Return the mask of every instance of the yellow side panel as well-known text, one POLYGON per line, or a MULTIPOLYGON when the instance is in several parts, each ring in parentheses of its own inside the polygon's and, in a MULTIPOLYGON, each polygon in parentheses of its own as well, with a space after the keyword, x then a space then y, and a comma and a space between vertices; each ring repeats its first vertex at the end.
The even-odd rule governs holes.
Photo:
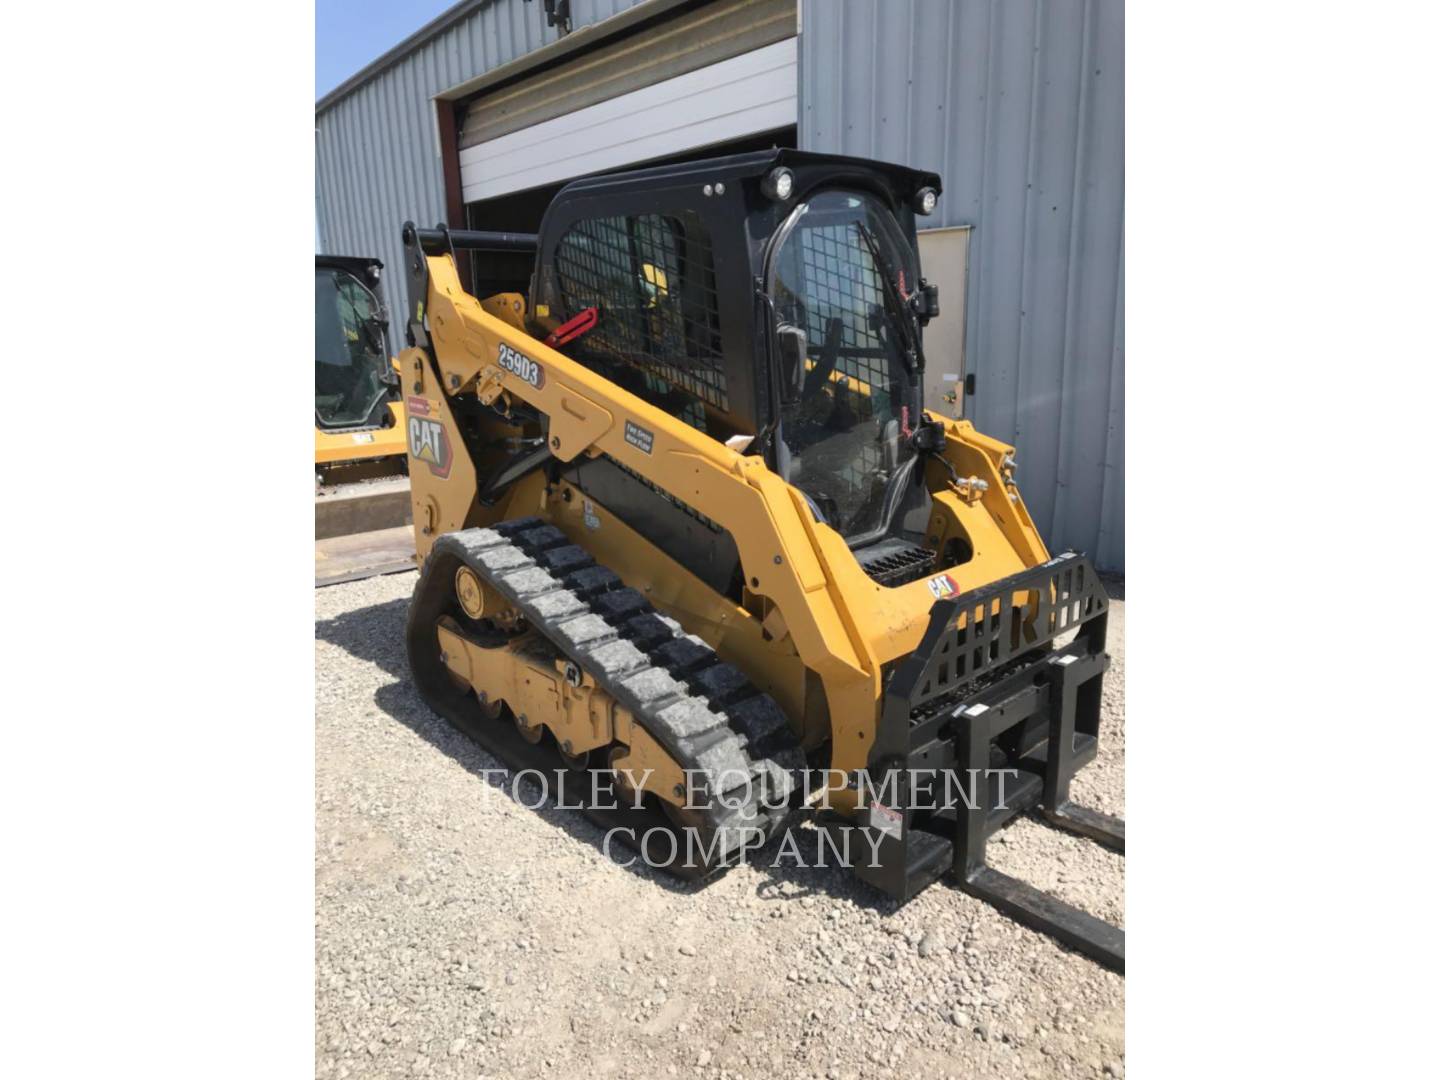
POLYGON ((406 453, 406 444, 403 407, 398 401, 389 405, 394 422, 392 426, 364 432, 327 432, 317 427, 315 431, 315 464, 323 464, 370 459, 406 453))

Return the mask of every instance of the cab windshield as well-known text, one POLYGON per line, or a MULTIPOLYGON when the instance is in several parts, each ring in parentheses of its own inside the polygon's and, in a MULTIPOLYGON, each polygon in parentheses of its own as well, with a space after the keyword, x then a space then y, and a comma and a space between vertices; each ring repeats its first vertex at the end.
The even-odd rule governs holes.
POLYGON ((915 254, 888 208, 878 198, 859 192, 830 189, 797 206, 781 230, 771 264, 769 286, 778 324, 804 330, 804 369, 796 400, 782 410, 777 458, 782 475, 807 496, 818 516, 853 543, 884 527, 898 476, 914 454, 909 437, 919 417, 915 415, 919 334, 908 300, 919 279, 915 254))
POLYGON ((326 428, 344 428, 377 423, 374 412, 387 393, 387 383, 384 377, 386 358, 381 347, 382 338, 379 332, 381 314, 374 295, 353 274, 333 268, 316 268, 315 348, 316 370, 315 396, 317 423, 326 428))

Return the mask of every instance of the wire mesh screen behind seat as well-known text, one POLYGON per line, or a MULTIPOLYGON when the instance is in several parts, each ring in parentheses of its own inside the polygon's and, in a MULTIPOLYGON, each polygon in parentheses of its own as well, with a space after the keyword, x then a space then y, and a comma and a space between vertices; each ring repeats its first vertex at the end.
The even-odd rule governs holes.
POLYGON ((639 375, 630 389, 702 430, 706 429, 704 403, 726 413, 729 405, 723 364, 713 261, 708 239, 698 223, 675 217, 651 214, 581 220, 571 227, 555 250, 555 276, 566 319, 591 306, 599 310, 598 324, 566 351, 601 371, 628 365, 639 375))

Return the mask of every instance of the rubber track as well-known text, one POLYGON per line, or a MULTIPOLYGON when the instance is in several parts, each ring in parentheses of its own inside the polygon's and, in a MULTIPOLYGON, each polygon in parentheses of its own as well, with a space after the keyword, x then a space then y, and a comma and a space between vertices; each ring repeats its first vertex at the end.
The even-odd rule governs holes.
POLYGON ((719 659, 709 645, 654 609, 644 597, 544 520, 532 517, 448 534, 436 541, 435 551, 454 555, 477 572, 523 614, 529 624, 621 704, 688 771, 692 784, 703 775, 707 791, 724 793, 705 809, 702 842, 708 846, 718 838, 716 867, 729 861, 747 843, 753 846, 783 831, 793 812, 793 797, 804 773, 805 759, 782 711, 770 696, 756 689, 739 669, 719 659))

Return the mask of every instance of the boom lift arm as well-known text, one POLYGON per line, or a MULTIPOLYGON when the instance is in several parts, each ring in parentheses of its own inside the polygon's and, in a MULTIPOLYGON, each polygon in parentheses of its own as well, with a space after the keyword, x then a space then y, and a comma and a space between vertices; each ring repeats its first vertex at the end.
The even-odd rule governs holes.
MULTIPOLYGON (((425 391, 440 390, 447 398, 468 393, 505 415, 521 401, 548 419, 547 446, 559 462, 605 453, 726 527, 736 539, 748 589, 778 606, 804 663, 825 678, 832 717, 840 740, 853 747, 849 768, 861 768, 874 737, 880 666, 833 597, 824 552, 816 549, 803 501, 756 457, 744 456, 605 379, 489 312, 461 287, 452 254, 424 254, 419 230, 411 230, 406 254, 414 297, 419 295, 437 368, 431 372, 425 351, 415 346, 400 354, 402 371, 423 373, 425 391)), ((835 768, 846 769, 842 753, 835 768)))

